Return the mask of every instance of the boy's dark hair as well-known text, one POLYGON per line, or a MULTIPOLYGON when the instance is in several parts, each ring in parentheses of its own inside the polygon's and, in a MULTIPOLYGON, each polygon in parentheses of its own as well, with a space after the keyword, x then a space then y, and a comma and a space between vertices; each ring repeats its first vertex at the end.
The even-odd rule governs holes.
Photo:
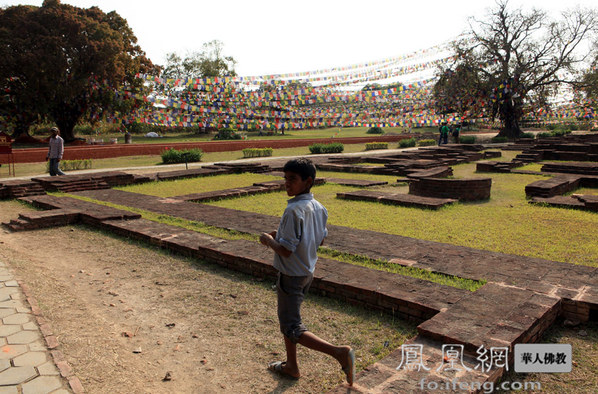
POLYGON ((310 176, 314 182, 316 178, 316 167, 310 159, 306 158, 296 158, 298 159, 293 159, 287 162, 282 170, 285 172, 289 171, 300 175, 302 180, 306 180, 310 176))

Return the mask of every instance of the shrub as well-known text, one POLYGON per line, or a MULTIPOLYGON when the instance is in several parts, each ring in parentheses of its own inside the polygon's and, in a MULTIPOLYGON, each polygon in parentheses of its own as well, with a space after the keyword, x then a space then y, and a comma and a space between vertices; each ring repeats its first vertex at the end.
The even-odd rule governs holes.
POLYGON ((503 136, 496 136, 491 139, 492 144, 493 143, 504 143, 508 142, 508 138, 503 136))
POLYGON ((51 135, 50 130, 53 126, 53 124, 37 124, 30 127, 29 132, 31 136, 41 135, 42 136, 51 135))
POLYGON ((520 138, 529 138, 534 139, 535 137, 535 135, 533 133, 529 132, 525 132, 520 135, 520 138))
POLYGON ((267 157, 272 156, 273 152, 273 148, 245 148, 247 149, 243 149, 243 152, 244 158, 259 157, 267 157))
MULTIPOLYGON (((92 159, 84 159, 82 160, 61 160, 59 163, 59 168, 63 171, 69 171, 87 169, 92 169, 92 159)), ((49 171, 49 160, 46 164, 46 171, 50 172, 49 171)))
POLYGON ((384 132, 382 128, 380 127, 374 126, 376 127, 370 127, 372 128, 368 129, 366 133, 369 134, 384 134, 384 132))
POLYGON ((192 162, 200 162, 203 155, 203 150, 197 148, 185 150, 176 150, 171 148, 166 150, 161 153, 162 161, 165 164, 185 163, 192 162))
POLYGON ((416 142, 415 138, 410 138, 408 139, 403 139, 399 141, 399 147, 401 148, 414 147, 416 146, 416 142))
POLYGON ((548 132, 541 132, 537 134, 537 138, 540 139, 552 137, 552 134, 548 132))
POLYGON ((73 130, 74 134, 79 135, 94 135, 96 134, 96 130, 89 124, 83 124, 81 125, 76 125, 73 130))
POLYGON ((242 138, 241 135, 236 132, 236 130, 229 128, 225 128, 218 130, 218 133, 214 136, 213 140, 238 140, 242 138))
POLYGON ((433 139, 423 139, 418 142, 419 147, 420 146, 431 146, 436 145, 437 141, 433 139))
POLYGON ((459 142, 462 144, 474 144, 476 140, 476 137, 474 136, 463 136, 459 137, 459 142))
POLYGON ((126 125, 125 124, 125 129, 131 133, 136 134, 144 134, 144 135, 150 132, 154 132, 159 133, 162 131, 162 128, 157 126, 152 125, 143 123, 131 123, 126 125))
POLYGON ((553 131, 552 131, 551 135, 557 137, 563 136, 571 133, 571 130, 557 128, 553 131))
POLYGON ((309 149, 312 154, 336 153, 340 153, 344 150, 344 146, 342 143, 338 143, 322 144, 317 143, 309 146, 309 149))
POLYGON ((383 149, 388 149, 388 143, 384 142, 374 142, 370 143, 366 143, 365 145, 365 149, 366 151, 370 150, 383 149))

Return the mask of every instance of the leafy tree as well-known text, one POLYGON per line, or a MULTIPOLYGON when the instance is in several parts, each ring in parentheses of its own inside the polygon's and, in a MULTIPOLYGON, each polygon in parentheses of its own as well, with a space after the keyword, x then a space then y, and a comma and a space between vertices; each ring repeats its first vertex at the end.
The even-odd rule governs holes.
MULTIPOLYGON (((580 82, 578 86, 580 92, 585 100, 585 104, 586 104, 592 107, 594 112, 598 111, 598 55, 597 55, 590 66, 583 74, 580 82)), ((594 46, 598 47, 598 42, 596 42, 594 46)))
POLYGON ((124 88, 134 91, 142 88, 142 82, 134 76, 139 72, 149 72, 155 68, 136 43, 137 39, 125 20, 115 12, 105 13, 96 7, 85 9, 63 4, 56 0, 46 0, 41 7, 29 6, 17 6, 0 9, 0 85, 5 94, 0 100, 0 115, 7 117, 14 126, 14 137, 25 136, 30 125, 39 119, 49 119, 56 123, 66 141, 74 140, 73 128, 81 118, 94 119, 108 111, 131 108, 134 102, 116 94, 124 88))
POLYGON ((163 78, 181 79, 186 78, 220 77, 231 76, 237 76, 234 69, 236 62, 232 56, 223 56, 223 43, 217 39, 203 44, 202 52, 195 52, 183 58, 175 53, 171 53, 167 55, 167 61, 162 73, 163 78))
POLYGON ((459 64, 453 69, 449 68, 441 70, 439 78, 433 89, 433 93, 435 100, 435 105, 438 112, 444 115, 456 112, 459 116, 467 118, 471 114, 479 114, 483 112, 485 103, 483 98, 488 96, 484 85, 478 76, 478 72, 464 62, 459 64))
POLYGON ((546 103, 548 95, 553 94, 562 83, 575 83, 574 73, 588 59, 589 51, 583 46, 595 36, 598 22, 596 10, 578 9, 564 13, 561 21, 551 21, 545 12, 535 9, 525 13, 522 9, 510 10, 507 1, 500 0, 484 21, 472 19, 468 35, 469 39, 460 41, 455 46, 457 60, 450 72, 446 70, 441 71, 440 85, 435 91, 437 101, 457 111, 462 110, 457 103, 445 102, 442 96, 452 96, 465 103, 476 102, 504 124, 499 135, 507 137, 517 137, 521 132, 519 124, 522 117, 524 106, 533 103, 546 103))

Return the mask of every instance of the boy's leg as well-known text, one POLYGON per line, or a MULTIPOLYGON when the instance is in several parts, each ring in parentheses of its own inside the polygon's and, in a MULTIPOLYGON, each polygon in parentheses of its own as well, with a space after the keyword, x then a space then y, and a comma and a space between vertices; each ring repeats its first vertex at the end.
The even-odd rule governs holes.
POLYGON ((298 343, 310 349, 318 351, 329 355, 335 358, 340 364, 343 369, 349 364, 349 353, 352 347, 346 346, 336 346, 320 338, 311 332, 307 331, 300 336, 298 343))
POLYGON ((281 367, 280 372, 295 377, 300 377, 297 359, 296 343, 301 332, 306 330, 305 326, 301 323, 300 308, 301 304, 313 277, 290 277, 279 273, 277 284, 278 312, 279 321, 284 340, 287 356, 286 362, 281 367))
POLYGON ((300 374, 298 366, 297 357, 297 348, 296 344, 291 341, 288 337, 283 335, 287 357, 286 361, 282 368, 282 372, 291 376, 299 378, 300 374))

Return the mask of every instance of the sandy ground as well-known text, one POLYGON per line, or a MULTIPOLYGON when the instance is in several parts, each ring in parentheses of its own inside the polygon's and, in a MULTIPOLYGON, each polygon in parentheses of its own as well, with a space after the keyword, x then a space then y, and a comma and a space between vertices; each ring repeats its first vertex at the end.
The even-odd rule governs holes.
MULTIPOLYGON (((266 370, 267 362, 284 358, 284 349, 277 325, 275 293, 269 280, 261 282, 247 276, 183 257, 173 256, 149 246, 126 241, 85 227, 73 226, 53 229, 14 233, 0 229, 0 259, 10 265, 18 277, 28 284, 58 338, 61 349, 88 393, 170 393, 323 392, 343 382, 343 376, 338 365, 326 356, 299 348, 303 377, 297 381, 282 379, 266 370), (163 380, 168 373, 173 378, 169 381, 163 380)), ((364 312, 353 313, 344 305, 313 296, 305 304, 303 316, 313 330, 332 342, 354 344, 364 336, 363 329, 382 341, 397 331, 395 327, 384 327, 375 315, 367 317, 372 327, 362 324, 364 312)), ((0 222, 6 222, 28 208, 15 202, 0 202, 0 222)), ((358 349, 358 362, 363 359, 358 349)))

